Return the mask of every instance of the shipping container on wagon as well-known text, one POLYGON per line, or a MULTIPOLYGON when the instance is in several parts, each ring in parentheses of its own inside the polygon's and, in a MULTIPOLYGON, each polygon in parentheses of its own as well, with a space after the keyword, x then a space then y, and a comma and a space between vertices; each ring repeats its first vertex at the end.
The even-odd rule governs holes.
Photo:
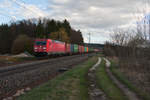
POLYGON ((70 53, 72 53, 73 55, 74 51, 74 44, 70 44, 70 53))
POLYGON ((93 51, 93 48, 89 48, 88 51, 91 52, 93 51))
POLYGON ((84 46, 81 46, 81 52, 84 53, 84 46))
POLYGON ((79 49, 78 51, 78 45, 76 44, 74 44, 74 53, 78 53, 79 49))
POLYGON ((70 44, 66 43, 65 44, 65 49, 67 54, 70 53, 70 44))
POLYGON ((87 48, 88 47, 84 46, 84 52, 87 53, 87 48))
POLYGON ((87 47, 87 54, 89 51, 89 47, 87 47))
POLYGON ((99 49, 94 49, 94 52, 99 52, 99 49))
POLYGON ((78 45, 79 53, 82 53, 82 46, 80 45, 78 45))
POLYGON ((88 52, 88 47, 86 47, 86 52, 88 52))

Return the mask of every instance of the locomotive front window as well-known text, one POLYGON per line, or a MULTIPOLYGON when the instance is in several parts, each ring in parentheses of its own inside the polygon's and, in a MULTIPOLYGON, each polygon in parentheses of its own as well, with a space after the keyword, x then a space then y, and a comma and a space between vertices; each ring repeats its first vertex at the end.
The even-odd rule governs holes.
POLYGON ((36 41, 36 45, 46 45, 46 41, 36 41))

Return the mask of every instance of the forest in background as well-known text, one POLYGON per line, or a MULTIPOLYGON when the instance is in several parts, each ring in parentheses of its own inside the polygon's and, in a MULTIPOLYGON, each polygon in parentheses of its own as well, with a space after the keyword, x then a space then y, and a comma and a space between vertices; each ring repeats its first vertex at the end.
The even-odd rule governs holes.
POLYGON ((33 53, 33 47, 34 39, 37 38, 50 38, 52 39, 61 41, 74 44, 83 44, 83 39, 82 34, 80 30, 76 30, 72 28, 70 24, 66 19, 62 21, 58 21, 53 19, 42 18, 44 19, 35 19, 23 20, 15 22, 12 22, 8 24, 1 24, 0 27, 0 53, 3 54, 8 53, 17 54, 26 51, 33 53))

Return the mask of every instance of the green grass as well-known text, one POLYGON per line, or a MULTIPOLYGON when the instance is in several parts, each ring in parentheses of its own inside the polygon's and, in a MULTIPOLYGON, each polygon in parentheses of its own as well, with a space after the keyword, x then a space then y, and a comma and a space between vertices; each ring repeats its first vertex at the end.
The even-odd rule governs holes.
POLYGON ((105 62, 103 59, 100 65, 97 69, 96 73, 97 81, 98 86, 103 90, 110 100, 129 100, 127 98, 122 92, 113 82, 109 77, 107 74, 107 72, 105 70, 105 62))
POLYGON ((130 82, 128 80, 118 69, 117 66, 116 66, 114 61, 111 61, 112 65, 111 66, 111 70, 114 76, 121 82, 127 86, 130 90, 134 92, 140 97, 144 100, 150 100, 150 96, 146 93, 140 90, 136 87, 130 82))
POLYGON ((97 59, 97 57, 92 57, 87 61, 62 74, 53 79, 48 82, 33 89, 29 92, 27 94, 23 95, 16 99, 17 100, 88 100, 88 86, 87 81, 85 77, 87 73, 89 68, 96 63, 97 59))

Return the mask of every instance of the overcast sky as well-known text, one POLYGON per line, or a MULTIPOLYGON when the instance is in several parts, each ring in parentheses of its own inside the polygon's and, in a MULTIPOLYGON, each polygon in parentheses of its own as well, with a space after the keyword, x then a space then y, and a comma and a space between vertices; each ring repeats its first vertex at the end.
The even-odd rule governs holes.
POLYGON ((45 17, 52 18, 57 20, 61 20, 68 19, 72 27, 76 29, 80 29, 82 31, 85 43, 86 42, 88 42, 88 33, 91 33, 91 42, 94 43, 104 43, 104 41, 109 40, 110 40, 110 30, 111 30, 116 27, 127 28, 131 28, 136 26, 136 22, 137 18, 142 17, 142 13, 144 12, 149 13, 149 9, 148 5, 150 5, 149 1, 147 0, 0 0, 0 24, 3 23, 7 23, 13 20, 19 20, 32 18, 45 17), (146 9, 146 11, 144 10, 142 9, 146 9))

